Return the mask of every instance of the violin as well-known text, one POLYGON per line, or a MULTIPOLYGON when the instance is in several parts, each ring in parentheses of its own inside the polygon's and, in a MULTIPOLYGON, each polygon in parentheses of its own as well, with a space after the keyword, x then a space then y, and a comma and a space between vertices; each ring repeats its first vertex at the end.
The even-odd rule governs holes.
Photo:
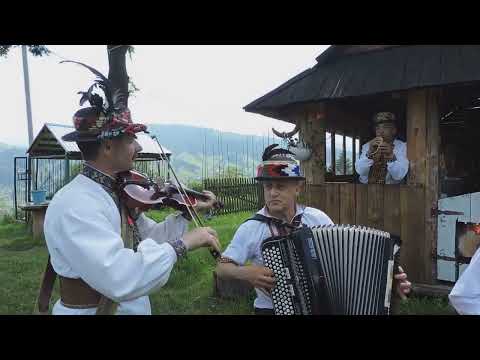
MULTIPOLYGON (((197 200, 208 201, 210 198, 203 193, 181 186, 168 182, 158 183, 153 181, 143 174, 134 170, 117 173, 117 180, 119 195, 128 209, 139 209, 140 211, 157 210, 167 207, 181 211, 189 220, 193 218, 198 227, 197 221, 203 227, 202 223, 194 208, 197 204, 197 200)), ((213 205, 214 209, 220 209, 224 207, 223 203, 217 200, 213 205)), ((210 251, 216 259, 220 256, 217 251, 210 249, 210 251)))
MULTIPOLYGON (((208 201, 210 198, 203 193, 187 188, 183 185, 182 189, 184 193, 182 198, 182 193, 178 186, 170 182, 157 183, 151 180, 146 175, 133 170, 117 174, 117 179, 119 186, 120 193, 123 194, 126 206, 131 209, 138 208, 144 211, 152 209, 160 209, 164 207, 170 207, 185 212, 187 206, 191 207, 196 206, 197 200, 208 201)), ((223 203, 217 200, 214 204, 214 209, 220 209, 224 207, 223 203)))

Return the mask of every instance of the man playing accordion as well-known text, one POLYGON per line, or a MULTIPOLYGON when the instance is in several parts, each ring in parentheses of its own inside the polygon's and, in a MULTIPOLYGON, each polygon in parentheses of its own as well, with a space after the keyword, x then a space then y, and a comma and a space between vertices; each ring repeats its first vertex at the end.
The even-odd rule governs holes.
MULTIPOLYGON (((325 213, 320 210, 298 204, 296 200, 301 190, 305 178, 301 175, 299 163, 288 150, 277 148, 275 144, 266 148, 263 154, 262 163, 258 166, 256 180, 262 183, 264 192, 265 206, 238 228, 230 244, 223 253, 216 270, 219 277, 248 281, 254 288, 257 296, 254 302, 255 315, 274 315, 273 305, 270 293, 274 287, 276 281, 271 270, 264 265, 261 249, 262 242, 269 237, 288 234, 294 229, 304 225, 309 227, 325 225, 333 225, 332 221, 325 213)), ((394 276, 398 281, 397 292, 403 299, 410 291, 411 285, 406 275, 400 267, 400 273, 394 276)))

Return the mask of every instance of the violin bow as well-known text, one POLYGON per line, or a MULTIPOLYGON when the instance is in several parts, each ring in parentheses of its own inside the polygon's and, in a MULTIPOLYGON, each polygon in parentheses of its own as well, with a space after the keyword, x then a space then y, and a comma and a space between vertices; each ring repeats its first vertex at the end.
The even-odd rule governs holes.
MULTIPOLYGON (((204 227, 203 223, 199 215, 193 206, 188 206, 189 202, 191 204, 189 200, 188 201, 188 196, 186 192, 178 178, 170 162, 169 158, 164 151, 162 146, 155 135, 151 135, 151 138, 156 141, 161 151, 162 155, 167 162, 168 166, 172 173, 177 184, 175 185, 177 186, 182 199, 187 205, 186 207, 189 214, 194 222, 196 227, 204 227)), ((215 259, 219 259, 220 255, 215 249, 209 248, 210 252, 215 259)))

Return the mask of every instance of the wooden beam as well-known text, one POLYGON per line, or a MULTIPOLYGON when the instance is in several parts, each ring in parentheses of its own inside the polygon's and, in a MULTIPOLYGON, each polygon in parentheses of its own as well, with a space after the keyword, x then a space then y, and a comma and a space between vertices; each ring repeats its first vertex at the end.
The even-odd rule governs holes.
POLYGON ((408 185, 415 185, 419 184, 424 185, 426 181, 426 169, 425 165, 426 151, 426 108, 427 104, 426 97, 426 89, 422 89, 418 90, 412 90, 408 92, 407 107, 407 156, 410 162, 410 167, 408 179, 408 185))
POLYGON ((307 183, 318 184, 325 184, 325 137, 324 106, 319 106, 315 108, 307 108, 301 117, 296 121, 300 128, 300 138, 311 148, 312 152, 310 159, 306 161, 302 161, 301 165, 306 177, 307 183), (320 117, 318 114, 324 114, 320 117))
POLYGON ((447 297, 452 290, 453 286, 445 285, 435 285, 416 283, 412 283, 412 290, 414 295, 419 296, 442 297, 447 297))
POLYGON ((336 140, 336 135, 335 130, 332 130, 331 133, 330 143, 331 155, 331 162, 332 174, 334 178, 337 175, 336 170, 336 153, 335 151, 336 147, 335 138, 336 140))
POLYGON ((440 137, 439 128, 440 116, 439 105, 440 89, 427 89, 426 110, 426 154, 425 199, 425 238, 424 249, 425 259, 424 264, 425 282, 429 284, 433 284, 436 277, 436 263, 434 255, 436 255, 437 227, 437 216, 431 216, 431 209, 437 205, 439 194, 439 149, 440 137))
POLYGON ((355 184, 339 184, 340 192, 340 209, 339 224, 355 224, 355 217, 356 219, 355 210, 356 205, 355 202, 355 184))

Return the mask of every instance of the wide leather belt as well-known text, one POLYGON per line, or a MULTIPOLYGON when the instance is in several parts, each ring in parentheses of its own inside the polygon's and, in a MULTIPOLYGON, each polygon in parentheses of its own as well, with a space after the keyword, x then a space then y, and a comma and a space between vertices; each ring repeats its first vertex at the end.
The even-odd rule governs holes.
POLYGON ((68 278, 59 275, 60 285, 60 295, 62 304, 66 307, 80 309, 93 308, 97 307, 99 303, 101 298, 101 294, 97 291, 92 288, 85 282, 81 278, 76 279, 68 278))

